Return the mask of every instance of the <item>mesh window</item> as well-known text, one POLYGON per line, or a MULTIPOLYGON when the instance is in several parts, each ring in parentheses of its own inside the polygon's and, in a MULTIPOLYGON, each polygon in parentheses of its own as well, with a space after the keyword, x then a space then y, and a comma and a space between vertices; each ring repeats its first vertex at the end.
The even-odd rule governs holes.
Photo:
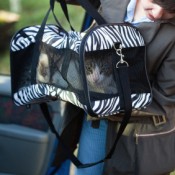
POLYGON ((38 83, 45 83, 50 84, 62 89, 70 91, 74 91, 81 90, 82 92, 82 84, 80 71, 79 66, 79 55, 75 52, 69 49, 59 49, 59 50, 55 48, 47 46, 46 48, 44 44, 43 43, 41 50, 41 52, 37 69, 37 73, 36 78, 38 83))

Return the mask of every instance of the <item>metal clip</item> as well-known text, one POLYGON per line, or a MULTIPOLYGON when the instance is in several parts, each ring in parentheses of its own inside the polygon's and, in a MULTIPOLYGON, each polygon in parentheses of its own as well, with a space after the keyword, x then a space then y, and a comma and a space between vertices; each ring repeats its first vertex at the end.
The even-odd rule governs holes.
POLYGON ((156 116, 152 116, 153 120, 155 126, 159 126, 166 123, 167 121, 165 116, 164 115, 160 116, 162 115, 154 115, 156 116))
POLYGON ((129 66, 128 61, 127 63, 124 59, 123 60, 124 56, 122 53, 122 46, 121 43, 118 50, 115 46, 114 44, 114 48, 115 50, 117 55, 120 56, 120 60, 118 63, 117 61, 116 68, 120 67, 119 66, 119 64, 126 64, 127 68, 129 66))

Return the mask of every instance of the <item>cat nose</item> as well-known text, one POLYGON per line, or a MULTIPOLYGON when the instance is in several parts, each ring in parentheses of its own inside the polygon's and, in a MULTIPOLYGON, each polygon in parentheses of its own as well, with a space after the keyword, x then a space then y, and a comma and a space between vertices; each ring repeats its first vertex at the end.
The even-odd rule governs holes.
POLYGON ((97 77, 93 77, 93 80, 95 83, 99 81, 99 78, 97 77))

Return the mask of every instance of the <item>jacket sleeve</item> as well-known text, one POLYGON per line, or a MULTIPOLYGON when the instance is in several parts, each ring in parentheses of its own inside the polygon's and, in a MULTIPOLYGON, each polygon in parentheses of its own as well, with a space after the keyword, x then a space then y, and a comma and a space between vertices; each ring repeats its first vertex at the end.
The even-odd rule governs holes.
POLYGON ((157 71, 155 78, 154 78, 152 86, 153 100, 151 104, 147 109, 149 112, 163 115, 170 116, 175 116, 175 48, 174 43, 169 53, 163 60, 160 65, 158 70, 157 71))
POLYGON ((167 57, 165 58, 158 71, 156 83, 154 88, 161 93, 164 98, 162 99, 164 105, 173 104, 175 104, 175 47, 173 47, 173 48, 167 57), (163 99, 164 99, 166 100, 164 101, 163 99))

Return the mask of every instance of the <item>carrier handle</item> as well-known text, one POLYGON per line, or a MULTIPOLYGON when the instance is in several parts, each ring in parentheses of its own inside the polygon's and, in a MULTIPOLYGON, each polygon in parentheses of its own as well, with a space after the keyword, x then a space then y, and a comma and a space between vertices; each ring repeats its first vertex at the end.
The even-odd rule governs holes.
POLYGON ((37 34, 35 38, 35 45, 33 51, 32 61, 31 70, 31 84, 35 84, 36 82, 36 70, 37 66, 40 53, 39 49, 40 43, 42 40, 43 35, 46 23, 49 15, 52 9, 50 8, 52 7, 50 7, 45 16, 39 29, 37 34))
MULTIPOLYGON (((40 42, 41 42, 44 31, 47 21, 49 15, 51 10, 55 20, 62 30, 66 33, 68 33, 61 25, 56 16, 54 12, 54 10, 55 0, 50 0, 50 7, 45 16, 42 22, 41 27, 40 27, 38 32, 36 36, 36 42, 34 50, 34 54, 32 58, 32 62, 31 71, 32 69, 31 76, 31 83, 34 84, 36 83, 36 68, 38 63, 38 59, 40 54, 39 49, 40 42)), ((99 25, 101 24, 105 24, 106 22, 103 17, 99 14, 93 5, 87 0, 77 0, 83 8, 87 11, 89 15, 93 17, 99 25)), ((71 29, 74 30, 70 22, 68 13, 67 6, 65 0, 59 0, 61 7, 66 17, 66 18, 69 23, 71 29)))
MULTIPOLYGON (((62 10, 63 11, 66 18, 70 26, 71 30, 75 31, 74 30, 74 29, 71 24, 68 12, 67 5, 64 0, 58 0, 59 4, 60 3, 62 10)), ((64 29, 61 25, 56 16, 54 12, 55 1, 57 0, 50 0, 50 6, 52 10, 52 12, 56 22, 57 22, 62 29, 64 29)))

